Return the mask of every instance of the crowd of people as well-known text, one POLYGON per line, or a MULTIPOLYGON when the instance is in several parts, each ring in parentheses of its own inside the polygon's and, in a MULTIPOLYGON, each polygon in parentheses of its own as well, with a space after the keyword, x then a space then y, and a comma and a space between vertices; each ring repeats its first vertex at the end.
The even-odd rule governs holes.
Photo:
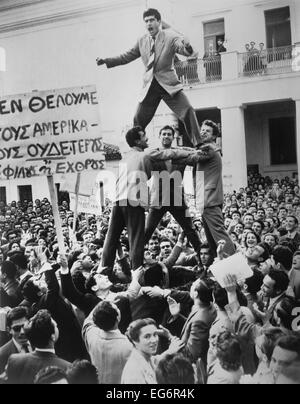
POLYGON ((300 305, 300 235, 299 230, 300 208, 300 191, 297 183, 289 178, 279 181, 252 174, 247 188, 226 196, 223 210, 225 227, 237 250, 243 253, 253 271, 253 277, 237 284, 234 279, 225 279, 226 288, 222 288, 214 279, 210 269, 215 259, 223 259, 223 245, 219 243, 217 258, 207 242, 201 218, 192 205, 190 212, 201 241, 200 254, 195 252, 185 234, 170 213, 165 214, 144 250, 144 267, 132 272, 130 267, 128 234, 126 228, 122 233, 118 247, 118 255, 112 270, 100 266, 112 205, 108 200, 102 217, 79 215, 74 233, 73 228, 74 216, 66 201, 59 207, 67 255, 59 255, 51 203, 46 199, 20 203, 0 204, 1 267, 1 332, 0 369, 2 383, 27 384, 67 383, 134 384, 177 384, 300 383, 300 336, 295 311, 300 305))
POLYGON ((269 56, 268 51, 265 47, 265 45, 262 41, 259 45, 259 50, 255 46, 256 44, 253 40, 249 43, 245 44, 246 53, 245 53, 243 62, 244 64, 244 75, 251 75, 255 74, 262 75, 267 73, 267 71, 269 60, 269 56))
POLYGON ((189 57, 196 54, 190 42, 180 34, 162 28, 161 16, 157 9, 148 9, 143 16, 147 32, 130 51, 117 57, 97 59, 97 65, 110 68, 129 63, 142 56, 145 66, 144 85, 132 128, 125 136, 130 150, 120 170, 115 201, 107 201, 101 216, 81 215, 76 218, 65 200, 59 208, 66 251, 59 248, 52 206, 48 199, 0 204, 1 285, 0 290, 0 365, 1 383, 14 384, 161 384, 299 384, 300 368, 300 235, 299 231, 300 195, 298 183, 287 178, 280 181, 255 175, 249 176, 249 186, 225 197, 224 201, 221 151, 216 141, 220 133, 216 123, 206 120, 200 127, 195 113, 173 68, 176 53, 189 57), (145 131, 162 99, 184 124, 193 148, 172 148, 176 131, 169 125, 160 130, 161 148, 148 152, 148 139, 145 131), (222 281, 217 281, 212 268, 216 260, 226 266, 226 259, 239 252, 251 271, 251 278, 239 279, 225 271, 222 281), (194 167, 195 207, 184 198, 183 174, 187 165, 194 167), (161 187, 160 176, 149 192, 146 182, 155 177, 155 173, 166 175, 173 187, 161 187))

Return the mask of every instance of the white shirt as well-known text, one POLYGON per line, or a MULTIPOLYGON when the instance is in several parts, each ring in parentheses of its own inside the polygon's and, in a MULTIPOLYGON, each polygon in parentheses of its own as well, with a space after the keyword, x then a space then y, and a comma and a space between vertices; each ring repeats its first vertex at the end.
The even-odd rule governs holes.
MULTIPOLYGON (((20 345, 13 337, 12 340, 15 346, 19 353, 26 353, 24 347, 25 346, 20 345)), ((29 341, 26 345, 28 349, 29 352, 32 352, 32 349, 30 344, 29 341)))
POLYGON ((50 353, 55 355, 56 354, 54 349, 40 349, 36 348, 35 351, 37 352, 46 353, 50 353))

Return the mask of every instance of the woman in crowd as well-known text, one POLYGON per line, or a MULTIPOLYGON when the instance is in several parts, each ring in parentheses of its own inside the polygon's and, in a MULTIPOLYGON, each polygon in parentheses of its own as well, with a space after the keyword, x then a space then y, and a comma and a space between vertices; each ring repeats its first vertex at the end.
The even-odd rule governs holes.
MULTIPOLYGON (((161 356, 156 356, 159 342, 159 330, 157 327, 156 322, 152 319, 144 319, 142 320, 137 320, 130 325, 127 332, 127 336, 132 343, 134 347, 133 351, 126 364, 122 376, 122 384, 157 384, 156 373, 157 366, 159 362, 163 357, 161 356)), ((164 356, 178 352, 183 346, 183 345, 178 338, 174 337, 168 350, 162 355, 164 356)))

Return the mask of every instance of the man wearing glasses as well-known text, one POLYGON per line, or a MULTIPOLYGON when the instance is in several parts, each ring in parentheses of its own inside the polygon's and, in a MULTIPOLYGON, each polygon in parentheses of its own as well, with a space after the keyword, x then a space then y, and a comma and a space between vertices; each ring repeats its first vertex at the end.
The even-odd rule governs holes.
POLYGON ((10 311, 7 315, 6 323, 8 331, 12 338, 7 344, 0 348, 0 375, 4 372, 6 366, 9 358, 12 354, 25 353, 32 352, 32 348, 26 336, 24 331, 24 327, 28 324, 29 317, 27 308, 23 307, 16 307, 10 311))

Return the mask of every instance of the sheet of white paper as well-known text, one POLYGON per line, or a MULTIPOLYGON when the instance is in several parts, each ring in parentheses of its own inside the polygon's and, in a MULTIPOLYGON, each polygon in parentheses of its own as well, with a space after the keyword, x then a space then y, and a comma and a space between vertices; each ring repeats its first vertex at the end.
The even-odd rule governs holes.
POLYGON ((253 272, 248 264, 246 259, 242 253, 238 253, 228 258, 218 262, 212 265, 211 270, 215 278, 222 288, 225 286, 224 281, 224 277, 227 275, 235 275, 238 281, 244 280, 253 277, 253 272))

